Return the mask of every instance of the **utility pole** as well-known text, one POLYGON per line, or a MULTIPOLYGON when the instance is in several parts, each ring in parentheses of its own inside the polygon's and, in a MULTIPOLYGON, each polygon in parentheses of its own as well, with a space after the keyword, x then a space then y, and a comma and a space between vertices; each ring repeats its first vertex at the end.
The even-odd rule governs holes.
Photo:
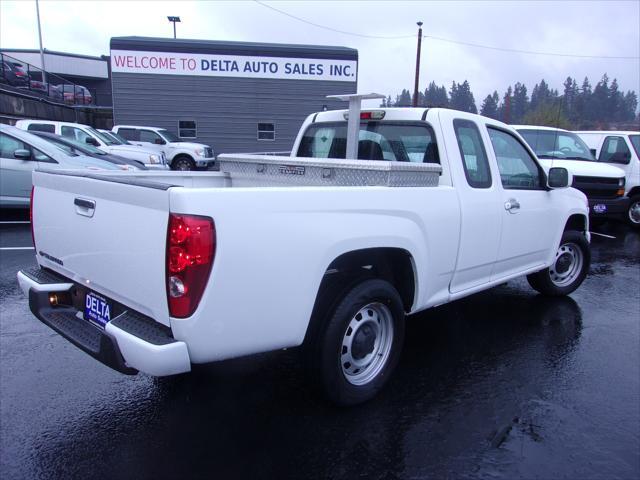
POLYGON ((419 27, 418 35, 417 52, 416 62, 415 81, 413 99, 412 106, 417 108, 418 100, 418 92, 419 78, 420 62, 421 50, 422 28, 423 22, 420 21, 416 23, 419 27))
POLYGON ((44 57, 43 48, 41 29, 40 17, 39 10, 39 5, 38 0, 35 0, 37 17, 38 32, 39 36, 40 56, 41 60, 42 78, 43 83, 47 89, 47 94, 49 93, 49 89, 46 83, 46 73, 44 57))

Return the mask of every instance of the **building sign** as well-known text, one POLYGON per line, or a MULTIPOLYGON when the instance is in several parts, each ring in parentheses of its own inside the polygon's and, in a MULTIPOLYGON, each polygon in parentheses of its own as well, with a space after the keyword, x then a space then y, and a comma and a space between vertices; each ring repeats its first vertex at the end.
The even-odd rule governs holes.
POLYGON ((241 56, 237 55, 193 54, 170 52, 152 52, 111 50, 111 72, 156 74, 259 78, 356 82, 357 70, 357 61, 321 59, 241 56))

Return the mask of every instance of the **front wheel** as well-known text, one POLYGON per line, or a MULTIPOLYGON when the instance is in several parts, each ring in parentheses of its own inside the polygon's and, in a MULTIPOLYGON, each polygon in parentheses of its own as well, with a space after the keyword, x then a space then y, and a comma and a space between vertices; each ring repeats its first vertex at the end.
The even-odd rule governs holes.
POLYGON ((195 170, 195 164, 191 158, 185 156, 181 156, 176 158, 172 164, 172 169, 180 171, 186 171, 195 170))
POLYGON ((627 219, 630 226, 635 229, 640 229, 640 195, 635 195, 630 198, 630 201, 627 213, 627 219))
POLYGON ((543 270, 527 276, 528 281, 532 288, 545 295, 556 296, 568 295, 577 289, 584 280, 589 270, 591 257, 589 244, 581 232, 573 231, 564 231, 559 247, 556 252, 554 262, 551 266, 543 270))
POLYGON ((362 403, 374 397, 387 381, 398 362, 404 337, 404 311, 400 296, 395 288, 388 282, 378 279, 369 279, 358 284, 344 295, 329 318, 325 328, 320 334, 317 364, 323 389, 330 400, 339 405, 346 406, 362 403))

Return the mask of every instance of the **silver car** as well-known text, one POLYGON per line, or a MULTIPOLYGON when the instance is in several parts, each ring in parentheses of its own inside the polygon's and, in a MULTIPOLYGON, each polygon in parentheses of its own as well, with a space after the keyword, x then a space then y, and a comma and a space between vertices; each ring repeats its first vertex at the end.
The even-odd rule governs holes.
POLYGON ((32 182, 32 171, 39 167, 44 168, 108 170, 120 170, 119 166, 103 160, 79 155, 73 155, 40 138, 25 131, 6 125, 0 125, 0 208, 29 207, 32 182))

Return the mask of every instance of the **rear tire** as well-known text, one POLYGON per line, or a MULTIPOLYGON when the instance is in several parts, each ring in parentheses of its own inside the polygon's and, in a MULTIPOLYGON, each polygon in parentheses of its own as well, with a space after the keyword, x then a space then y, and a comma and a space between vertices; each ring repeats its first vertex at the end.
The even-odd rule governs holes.
POLYGON ((348 406, 362 403, 374 397, 384 385, 397 365, 401 352, 404 336, 405 317, 401 298, 396 289, 388 282, 378 279, 369 279, 357 284, 345 293, 330 313, 324 326, 313 340, 315 356, 315 371, 319 373, 319 379, 326 396, 334 403, 341 406, 348 406))
POLYGON ((640 195, 635 195, 630 198, 629 206, 627 212, 627 222, 632 228, 636 229, 640 229, 640 195))
POLYGON ((190 157, 186 156, 179 156, 173 161, 171 166, 173 170, 186 171, 195 170, 195 163, 190 157))
POLYGON ((545 295, 556 296, 568 295, 577 289, 584 280, 589 270, 591 257, 589 244, 581 232, 568 230, 564 232, 553 263, 550 267, 543 270, 527 276, 527 280, 532 288, 545 295))

